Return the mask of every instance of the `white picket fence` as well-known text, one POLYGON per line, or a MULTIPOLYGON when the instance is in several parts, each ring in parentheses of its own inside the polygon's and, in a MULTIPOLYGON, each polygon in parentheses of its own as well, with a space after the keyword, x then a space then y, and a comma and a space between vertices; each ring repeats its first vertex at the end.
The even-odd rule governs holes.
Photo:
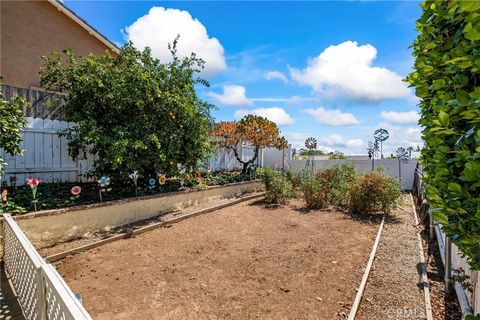
MULTIPOLYGON (((476 314, 480 313, 480 285, 479 272, 471 269, 466 259, 456 245, 452 243, 451 252, 451 270, 454 271, 463 270, 465 276, 469 277, 468 283, 469 281, 470 290, 463 288, 461 284, 457 281, 453 284, 462 309, 465 314, 476 314)), ((447 236, 441 229, 442 226, 439 222, 431 220, 433 224, 434 231, 437 241, 443 264, 446 265, 446 244, 447 236)), ((419 165, 415 170, 414 189, 418 197, 420 202, 426 202, 425 195, 425 187, 423 183, 423 174, 419 165)), ((427 213, 431 216, 431 212, 429 209, 427 213)), ((454 275, 450 275, 451 278, 454 275)))
POLYGON ((38 253, 9 214, 3 215, 4 247, 4 260, 5 270, 14 288, 24 314, 27 320, 90 320, 92 319, 65 282, 52 265, 48 264, 38 253))

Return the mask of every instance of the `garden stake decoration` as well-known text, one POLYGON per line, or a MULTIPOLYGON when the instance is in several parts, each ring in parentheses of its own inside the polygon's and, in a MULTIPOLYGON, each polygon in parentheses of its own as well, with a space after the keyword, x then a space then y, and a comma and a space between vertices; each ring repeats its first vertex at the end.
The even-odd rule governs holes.
POLYGON ((160 185, 165 185, 166 181, 167 180, 165 175, 163 174, 161 175, 159 175, 158 181, 160 185))
POLYGON ((154 190, 156 182, 156 179, 154 178, 150 178, 148 181, 149 186, 150 190, 154 190))
POLYGON ((77 200, 78 199, 81 192, 81 187, 79 186, 75 186, 71 188, 70 193, 72 194, 72 198, 71 196, 70 199, 72 202, 77 200))
POLYGON ((138 178, 139 176, 138 171, 135 170, 133 173, 129 174, 129 178, 132 179, 133 182, 135 187, 135 197, 139 196, 138 195, 137 189, 138 190, 137 186, 138 178))
POLYGON ((368 144, 367 150, 369 158, 370 159, 372 160, 372 172, 374 169, 374 165, 375 155, 378 153, 379 149, 379 145, 377 139, 375 142, 369 141, 368 144))
MULTIPOLYGON (((312 151, 317 149, 317 140, 313 137, 308 137, 305 142, 305 146, 308 150, 312 151)), ((312 153, 311 152, 307 158, 307 159, 305 168, 311 170, 311 172, 315 172, 315 164, 314 157, 312 153)))
POLYGON ((38 186, 40 182, 42 182, 43 181, 37 178, 30 177, 26 179, 27 185, 31 188, 33 201, 32 199, 31 203, 32 202, 34 206, 34 210, 37 211, 37 206, 38 200, 36 199, 37 191, 38 186))
POLYGON ((396 155, 398 159, 399 171, 399 178, 401 181, 401 164, 402 162, 406 163, 408 162, 410 158, 410 154, 408 150, 402 147, 399 147, 396 151, 396 155))
POLYGON ((380 144, 380 158, 383 159, 383 142, 387 140, 389 138, 389 134, 387 130, 382 128, 375 130, 374 135, 375 141, 378 142, 379 140, 380 144))
POLYGON ((99 191, 100 201, 103 202, 102 196, 102 192, 104 192, 108 191, 107 187, 110 185, 110 178, 106 176, 102 176, 98 181, 99 187, 100 185, 99 191))

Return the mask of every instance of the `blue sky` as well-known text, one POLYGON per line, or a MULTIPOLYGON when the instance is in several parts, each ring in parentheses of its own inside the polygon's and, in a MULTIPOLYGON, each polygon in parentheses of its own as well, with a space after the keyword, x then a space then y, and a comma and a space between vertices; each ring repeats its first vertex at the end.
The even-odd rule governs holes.
POLYGON ((329 151, 337 150, 351 154, 365 153, 367 144, 376 128, 382 127, 390 130, 390 138, 384 145, 385 154, 389 154, 401 146, 405 147, 421 145, 420 130, 416 123, 418 116, 417 100, 411 90, 401 80, 411 69, 413 61, 409 47, 416 36, 415 21, 422 13, 417 1, 358 1, 276 2, 190 1, 186 2, 138 1, 65 1, 65 4, 112 41, 120 45, 131 39, 137 47, 149 46, 160 59, 168 61, 167 43, 172 41, 176 34, 180 34, 179 52, 186 55, 193 51, 206 60, 206 68, 203 76, 211 82, 211 88, 198 88, 199 96, 219 107, 212 113, 217 121, 237 119, 247 113, 264 115, 277 122, 282 132, 294 147, 301 147, 306 137, 315 136, 319 142, 320 148, 329 151))

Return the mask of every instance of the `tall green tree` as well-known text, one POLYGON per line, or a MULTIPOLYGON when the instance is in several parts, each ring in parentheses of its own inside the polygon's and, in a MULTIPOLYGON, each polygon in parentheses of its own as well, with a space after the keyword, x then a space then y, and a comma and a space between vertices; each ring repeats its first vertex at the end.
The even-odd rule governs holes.
POLYGON ((209 111, 213 106, 199 99, 195 91, 195 86, 209 86, 208 82, 197 76, 205 63, 193 54, 189 57, 178 58, 176 49, 178 37, 170 48, 172 55, 172 62, 165 64, 153 57, 149 48, 139 51, 130 43, 126 44, 115 58, 106 53, 99 56, 91 55, 83 57, 77 57, 69 50, 54 53, 49 57, 44 57, 44 66, 41 71, 41 82, 49 91, 69 93, 62 98, 65 104, 63 108, 67 120, 76 123, 73 128, 66 130, 65 134, 69 141, 69 154, 74 158, 81 158, 92 152, 96 157, 93 172, 97 176, 105 174, 124 177, 130 172, 138 170, 146 177, 161 173, 172 175, 177 174, 179 166, 193 171, 211 150, 209 135, 209 129, 213 121, 209 111))
POLYGON ((417 23, 418 36, 413 45, 415 60, 414 71, 407 78, 420 100, 421 115, 420 124, 424 127, 422 136, 425 143, 421 160, 424 167, 427 198, 433 209, 435 219, 442 223, 445 232, 468 258, 474 269, 480 270, 480 1, 426 1, 422 3, 423 14, 417 23))
MULTIPOLYGON (((23 150, 20 145, 23 138, 20 130, 27 125, 27 121, 23 113, 23 109, 28 103, 20 97, 15 97, 9 101, 4 99, 1 88, 4 79, 0 77, 0 147, 13 156, 17 154, 22 154, 23 150)), ((4 159, 0 157, 0 178, 4 171, 5 163, 4 159)))

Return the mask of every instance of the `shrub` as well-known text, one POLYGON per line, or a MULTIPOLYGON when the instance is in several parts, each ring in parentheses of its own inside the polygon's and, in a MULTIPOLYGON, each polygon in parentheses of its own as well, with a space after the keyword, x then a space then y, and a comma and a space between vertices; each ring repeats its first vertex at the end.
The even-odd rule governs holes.
POLYGON ((384 213, 388 213, 397 206, 399 200, 402 193, 402 189, 399 181, 394 178, 384 176, 377 172, 369 172, 360 177, 351 189, 350 192, 350 204, 349 208, 351 213, 370 214, 382 212, 384 213))
POLYGON ((269 168, 261 168, 259 173, 265 186, 266 195, 265 196, 265 202, 272 204, 285 204, 290 199, 294 197, 294 191, 292 183, 288 180, 286 174, 282 171, 269 168))
POLYGON ((319 182, 325 191, 325 195, 330 204, 338 207, 347 208, 350 202, 350 191, 356 181, 358 176, 352 163, 345 163, 340 165, 338 164, 328 168, 326 168, 317 172, 316 177, 319 182))
MULTIPOLYGON (((2 97, 2 87, 3 79, 0 75, 0 149, 4 149, 5 152, 13 156, 17 154, 22 154, 23 150, 20 145, 22 141, 22 132, 19 130, 27 125, 27 121, 21 109, 28 105, 22 97, 16 97, 8 101, 2 97)), ((2 152, 0 158, 0 178, 3 173, 5 165, 2 152)))
POLYGON ((300 188, 301 188, 302 194, 308 208, 314 209, 318 209, 327 207, 329 203, 327 195, 328 193, 328 187, 324 184, 320 183, 318 179, 312 174, 308 175, 305 175, 302 180, 300 188))
POLYGON ((426 1, 421 4, 423 12, 417 23, 418 36, 413 45, 415 60, 414 70, 407 78, 420 100, 422 135, 425 147, 422 151, 422 164, 424 168, 427 199, 432 208, 433 217, 442 224, 442 229, 468 258, 473 269, 480 270, 480 216, 479 212, 480 194, 480 152, 479 108, 480 88, 479 84, 480 34, 479 21, 480 1, 426 1))
POLYGON ((299 172, 295 172, 291 170, 289 170, 285 172, 287 178, 291 183, 294 189, 294 190, 302 188, 301 187, 302 181, 312 173, 307 170, 303 170, 299 172))

